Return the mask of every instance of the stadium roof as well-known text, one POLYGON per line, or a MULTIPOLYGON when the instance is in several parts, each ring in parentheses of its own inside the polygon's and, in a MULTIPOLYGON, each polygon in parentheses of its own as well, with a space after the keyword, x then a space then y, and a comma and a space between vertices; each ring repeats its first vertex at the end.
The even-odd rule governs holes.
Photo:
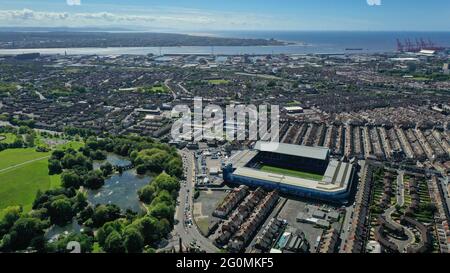
POLYGON ((336 160, 332 160, 329 165, 322 180, 320 181, 316 181, 311 179, 307 179, 272 173, 251 168, 244 167, 240 167, 235 170, 233 174, 240 176, 263 180, 268 182, 284 184, 310 189, 327 192, 333 192, 340 191, 347 188, 350 182, 352 171, 352 164, 341 162, 336 160))
POLYGON ((322 147, 313 147, 297 145, 281 143, 273 142, 268 142, 258 141, 255 145, 254 149, 264 152, 270 152, 287 155, 304 157, 309 158, 321 160, 327 160, 329 153, 329 149, 322 147))

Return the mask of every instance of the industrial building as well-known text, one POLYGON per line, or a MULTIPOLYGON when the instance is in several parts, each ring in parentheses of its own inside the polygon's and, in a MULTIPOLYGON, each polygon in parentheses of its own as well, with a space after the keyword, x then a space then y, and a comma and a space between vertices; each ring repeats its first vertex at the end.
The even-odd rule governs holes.
POLYGON ((311 147, 279 143, 260 142, 255 143, 254 150, 249 154, 247 151, 245 160, 239 160, 234 167, 232 162, 227 165, 223 168, 223 177, 226 182, 236 184, 242 184, 254 187, 262 187, 269 190, 277 190, 282 193, 302 197, 338 203, 346 203, 350 194, 352 182, 355 175, 355 169, 352 163, 347 163, 330 158, 330 150, 322 147, 311 147))

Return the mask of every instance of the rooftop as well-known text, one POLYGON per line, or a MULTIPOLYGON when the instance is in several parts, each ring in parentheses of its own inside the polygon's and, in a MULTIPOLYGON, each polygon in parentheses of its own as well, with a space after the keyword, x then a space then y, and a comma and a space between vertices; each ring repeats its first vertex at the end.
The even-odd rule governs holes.
POLYGON ((330 151, 328 148, 320 147, 313 147, 297 145, 289 144, 274 142, 268 142, 258 141, 255 145, 254 149, 264 152, 269 152, 288 155, 297 156, 315 159, 320 160, 327 160, 330 151))
POLYGON ((234 171, 234 175, 253 178, 270 182, 283 184, 320 191, 329 192, 338 192, 347 189, 352 175, 352 167, 350 163, 344 163, 336 160, 332 160, 327 168, 326 173, 322 181, 315 181, 315 180, 289 176, 267 172, 251 168, 243 167, 239 167, 234 171))

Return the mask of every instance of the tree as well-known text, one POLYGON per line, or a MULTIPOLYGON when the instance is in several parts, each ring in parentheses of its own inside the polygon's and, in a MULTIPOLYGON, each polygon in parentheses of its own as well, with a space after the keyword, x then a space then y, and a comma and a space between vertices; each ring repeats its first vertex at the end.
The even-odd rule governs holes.
POLYGON ((160 239, 162 235, 162 231, 157 219, 153 217, 149 216, 145 216, 145 217, 135 220, 132 225, 136 227, 141 233, 144 237, 145 244, 152 244, 160 239))
POLYGON ((171 222, 173 221, 174 209, 172 206, 168 206, 167 204, 163 203, 159 203, 151 207, 149 214, 154 217, 158 219, 166 219, 170 221, 171 222))
POLYGON ((52 202, 49 209, 49 213, 51 221, 51 222, 60 226, 64 226, 70 222, 74 216, 74 212, 72 208, 72 204, 69 199, 65 198, 61 198, 63 199, 58 199, 52 202))
POLYGON ((138 195, 140 200, 145 203, 148 204, 149 204, 152 202, 155 191, 155 187, 151 185, 146 185, 138 191, 138 195))
POLYGON ((105 160, 107 157, 106 153, 102 151, 98 150, 95 151, 90 153, 90 157, 94 160, 105 160))
POLYGON ((47 225, 38 219, 34 218, 25 217, 17 220, 12 227, 8 234, 4 235, 0 248, 7 251, 12 250, 22 250, 27 248, 30 244, 33 239, 44 234, 44 229, 47 225))
POLYGON ((121 253, 125 252, 125 249, 123 243, 123 239, 121 235, 116 231, 113 231, 113 232, 109 234, 105 241, 105 244, 103 248, 106 252, 111 253, 121 253))
POLYGON ((182 177, 183 175, 183 168, 181 160, 177 158, 173 158, 175 159, 170 160, 167 167, 167 173, 172 176, 178 177, 182 177))
POLYGON ((130 253, 140 253, 143 251, 144 241, 143 237, 139 231, 136 228, 132 227, 128 227, 124 232, 123 236, 124 240, 124 246, 127 252, 130 253))
POLYGON ((154 154, 149 157, 146 163, 150 171, 157 173, 158 173, 162 172, 165 168, 165 162, 166 162, 168 158, 168 154, 164 151, 160 151, 160 152, 154 154))
POLYGON ((84 186, 90 189, 94 189, 95 190, 101 188, 104 184, 104 179, 101 171, 100 170, 96 170, 94 171, 90 171, 86 176, 84 186))
POLYGON ((158 189, 162 190, 166 190, 170 192, 170 193, 177 192, 180 188, 180 186, 178 180, 165 173, 162 173, 156 177, 152 182, 152 184, 155 184, 158 189))
POLYGON ((11 144, 10 145, 11 148, 22 148, 24 145, 24 143, 22 139, 20 138, 16 138, 16 140, 11 144))
POLYGON ((270 87, 274 87, 278 84, 274 81, 272 80, 268 82, 267 86, 270 87))
POLYGON ((173 206, 175 201, 172 195, 166 190, 160 190, 156 195, 151 204, 152 204, 152 206, 157 204, 159 203, 163 203, 167 205, 168 206, 173 206))
POLYGON ((18 206, 13 206, 15 207, 8 207, 3 210, 4 215, 2 219, 0 221, 0 238, 2 238, 4 234, 6 234, 9 230, 20 217, 22 212, 22 208, 18 206))
POLYGON ((65 236, 61 236, 57 241, 49 245, 47 251, 50 252, 67 253, 72 251, 71 249, 67 249, 69 242, 78 242, 80 245, 81 249, 81 253, 88 253, 92 252, 93 246, 93 238, 90 236, 84 233, 80 234, 76 233, 69 233, 71 234, 65 236))
POLYGON ((60 174, 62 171, 62 167, 59 160, 51 159, 48 162, 49 175, 60 174))
POLYGON ((172 226, 170 222, 166 219, 162 219, 158 221, 158 228, 163 236, 165 236, 171 232, 172 226))
POLYGON ((80 224, 85 224, 83 225, 89 226, 87 222, 89 220, 91 220, 91 224, 92 222, 93 224, 92 219, 91 219, 94 213, 94 211, 93 207, 89 205, 82 210, 77 217, 77 219, 80 224))
POLYGON ((95 208, 94 213, 92 216, 94 227, 99 227, 103 225, 108 222, 114 221, 120 217, 120 208, 115 205, 107 204, 109 205, 100 205, 95 208))
POLYGON ((119 234, 122 233, 123 226, 121 220, 119 219, 117 220, 105 223, 102 227, 97 230, 96 236, 100 246, 104 247, 107 237, 114 231, 118 232, 119 234))
POLYGON ((33 134, 34 133, 28 133, 30 134, 26 134, 25 137, 25 141, 28 147, 34 147, 35 143, 35 138, 33 134))
POLYGON ((78 192, 77 192, 76 196, 72 198, 72 202, 73 204, 72 206, 75 211, 79 212, 81 211, 88 205, 86 193, 80 191, 78 192))
POLYGON ((130 157, 133 162, 138 156, 139 155, 137 151, 134 151, 130 153, 130 157))
POLYGON ((97 150, 99 147, 99 145, 96 138, 97 137, 91 136, 87 139, 85 146, 93 150, 97 150))
POLYGON ((106 177, 112 174, 113 172, 113 167, 111 163, 108 162, 106 163, 105 164, 100 166, 100 170, 102 171, 104 177, 106 177))
POLYGON ((29 127, 25 126, 20 126, 18 130, 18 133, 21 134, 26 134, 32 131, 31 130, 29 127))
POLYGON ((138 175, 144 175, 147 171, 147 166, 143 164, 141 164, 136 167, 136 171, 138 175))
POLYGON ((61 182, 63 187, 65 188, 69 188, 74 187, 72 188, 78 189, 83 183, 82 179, 76 172, 72 171, 66 171, 62 173, 61 178, 61 182))
POLYGON ((77 167, 82 169, 91 170, 92 168, 92 162, 85 156, 81 153, 77 153, 73 154, 69 152, 65 154, 61 161, 63 168, 68 169, 73 169, 77 167))
POLYGON ((65 154, 64 151, 60 150, 57 150, 53 151, 51 158, 51 159, 55 159, 60 160, 64 157, 65 154))

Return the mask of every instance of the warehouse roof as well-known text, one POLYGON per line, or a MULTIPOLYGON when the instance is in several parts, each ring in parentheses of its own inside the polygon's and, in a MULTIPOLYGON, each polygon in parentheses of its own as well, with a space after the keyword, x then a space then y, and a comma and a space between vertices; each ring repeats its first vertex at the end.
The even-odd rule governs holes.
POLYGON ((275 153, 302 157, 315 159, 322 160, 327 160, 328 156, 330 152, 328 148, 320 147, 313 147, 297 145, 288 144, 275 142, 268 142, 258 141, 255 145, 254 149, 264 152, 271 152, 275 153))

